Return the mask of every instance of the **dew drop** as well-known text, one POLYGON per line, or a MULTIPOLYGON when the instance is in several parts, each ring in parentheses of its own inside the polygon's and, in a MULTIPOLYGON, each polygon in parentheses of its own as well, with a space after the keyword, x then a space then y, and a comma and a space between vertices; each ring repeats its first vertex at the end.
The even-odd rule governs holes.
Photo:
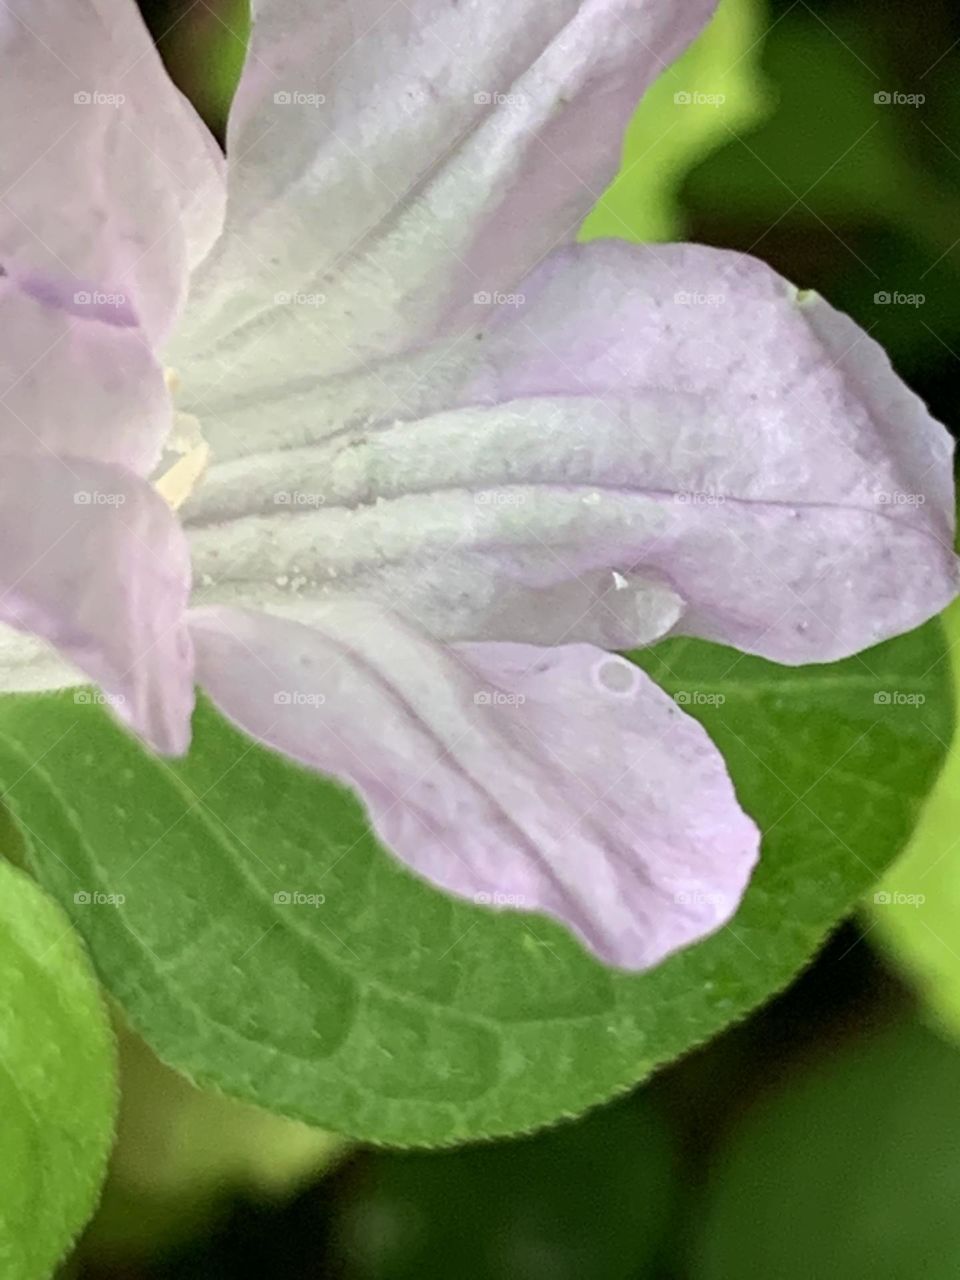
POLYGON ((603 691, 621 696, 627 696, 634 693, 640 682, 639 672, 633 665, 624 659, 612 656, 606 656, 595 665, 593 673, 595 682, 603 691))

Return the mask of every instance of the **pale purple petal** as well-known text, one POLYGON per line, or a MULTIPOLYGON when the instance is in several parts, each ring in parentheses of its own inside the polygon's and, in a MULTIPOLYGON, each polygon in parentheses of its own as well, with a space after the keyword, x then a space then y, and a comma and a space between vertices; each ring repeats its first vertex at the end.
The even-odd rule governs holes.
POLYGON ((247 64, 231 117, 227 143, 230 193, 225 236, 200 274, 184 341, 207 356, 201 369, 203 398, 212 403, 225 365, 234 381, 333 373, 423 340, 444 320, 443 335, 461 334, 475 323, 474 294, 508 289, 555 245, 574 238, 580 222, 616 171, 626 120, 644 92, 707 21, 715 0, 460 0, 328 0, 258 0, 247 64))
POLYGON ((186 95, 171 80, 135 0, 90 0, 109 40, 114 65, 120 69, 120 90, 137 114, 124 122, 164 172, 181 217, 173 234, 184 239, 187 267, 192 270, 201 262, 223 229, 226 198, 226 160, 220 145, 186 95))
POLYGON ((150 486, 122 468, 81 460, 4 455, 0 455, 0 622, 43 639, 104 689, 115 712, 160 751, 176 753, 186 750, 193 699, 193 656, 184 616, 191 579, 186 541, 172 512, 150 486))
POLYGON ((5 70, 0 86, 0 133, 4 163, 4 188, 0 211, 0 264, 6 271, 60 281, 59 290, 124 296, 155 344, 168 335, 183 297, 188 267, 200 260, 220 227, 224 194, 222 165, 211 138, 194 111, 169 80, 133 0, 7 0, 0 8, 0 56, 5 70))
POLYGON ((145 477, 156 463, 172 421, 172 409, 162 370, 127 298, 99 293, 93 284, 81 291, 65 271, 51 277, 35 272, 23 275, 12 269, 0 276, 0 450, 44 456, 65 455, 121 464, 145 477))
MULTIPOLYGON (((510 315, 502 311, 484 346, 486 364, 467 393, 496 405, 516 397, 602 396, 613 410, 654 388, 686 398, 689 408, 655 438, 643 438, 619 464, 619 483, 660 495, 663 528, 633 562, 637 571, 661 570, 688 605, 677 630, 723 641, 783 662, 830 661, 914 626, 941 610, 957 593, 951 436, 895 374, 879 344, 819 296, 799 293, 763 263, 746 255, 691 245, 632 246, 612 241, 559 250, 522 287, 525 302, 510 315)), ((616 466, 590 467, 599 482, 618 484, 616 466)))
POLYGON ((892 484, 893 462, 876 443, 870 459, 881 475, 858 463, 849 473, 852 488, 831 490, 844 465, 843 431, 855 424, 856 404, 818 419, 805 435, 802 411, 775 430, 778 401, 751 411, 748 391, 740 408, 694 390, 623 389, 616 394, 539 396, 446 413, 214 466, 185 513, 198 581, 198 602, 267 607, 310 623, 329 601, 349 595, 375 599, 416 619, 438 638, 556 644, 580 640, 620 649, 647 644, 672 631, 691 632, 789 663, 837 659, 918 624, 943 607, 956 592, 955 562, 949 544, 941 540, 935 503, 947 457, 930 457, 930 499, 907 518, 868 496, 868 484, 892 484))
POLYGON ((450 650, 379 609, 359 604, 330 609, 318 631, 266 615, 222 608, 191 614, 200 682, 225 714, 254 737, 311 767, 347 781, 359 791, 385 844, 419 874, 458 896, 493 905, 545 912, 567 924, 604 961, 632 969, 646 968, 722 926, 736 909, 757 856, 759 833, 739 806, 721 757, 700 725, 630 663, 583 644, 547 650, 521 645, 482 645, 450 650))
POLYGON ((568 399, 519 401, 492 409, 460 410, 301 450, 287 450, 214 466, 184 513, 195 563, 198 602, 260 605, 310 621, 329 601, 346 595, 372 597, 417 619, 434 635, 447 640, 503 640, 553 644, 585 639, 604 647, 624 648, 652 642, 674 627, 685 604, 660 568, 632 570, 642 551, 659 539, 665 522, 660 495, 648 493, 643 483, 644 443, 669 436, 686 404, 657 396, 637 397, 619 413, 603 402, 568 399))

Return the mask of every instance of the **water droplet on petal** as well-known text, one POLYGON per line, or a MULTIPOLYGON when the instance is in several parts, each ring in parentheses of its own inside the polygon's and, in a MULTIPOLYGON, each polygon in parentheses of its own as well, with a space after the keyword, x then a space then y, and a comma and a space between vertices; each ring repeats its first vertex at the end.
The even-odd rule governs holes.
POLYGON ((625 659, 609 655, 597 662, 593 672, 595 682, 602 691, 620 696, 631 696, 639 686, 641 677, 637 668, 625 659))

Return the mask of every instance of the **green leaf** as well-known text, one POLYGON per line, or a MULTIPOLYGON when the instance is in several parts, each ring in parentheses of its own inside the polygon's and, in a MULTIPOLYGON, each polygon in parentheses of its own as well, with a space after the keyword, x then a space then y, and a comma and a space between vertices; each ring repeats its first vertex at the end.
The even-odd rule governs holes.
POLYGON ((732 1277, 770 1277, 775 1280, 955 1280, 960 1271, 960 1217, 955 1210, 960 1173, 960 1113, 956 1107, 960 1054, 930 1033, 907 1023, 821 1063, 750 1114, 717 1161, 705 1204, 696 1218, 705 1224, 691 1280, 728 1280, 732 1277))
POLYGON ((147 9, 149 23, 160 52, 173 80, 190 99, 198 112, 219 139, 224 139, 229 110, 244 64, 250 28, 250 0, 217 0, 212 4, 193 4, 183 9, 176 21, 171 24, 169 0, 152 0, 147 9))
POLYGON ((876 92, 899 87, 883 53, 884 36, 879 24, 865 26, 851 10, 831 20, 829 28, 808 6, 796 6, 771 27, 764 44, 764 71, 779 91, 778 109, 755 131, 734 130, 723 150, 715 149, 690 182, 697 203, 707 208, 719 203, 726 213, 782 218, 788 212, 817 224, 815 213, 830 220, 860 217, 902 225, 931 237, 930 248, 942 249, 943 217, 956 218, 951 203, 945 201, 930 166, 923 163, 917 147, 908 145, 910 127, 915 125, 916 108, 877 104, 876 92))
POLYGON ((99 989, 76 934, 59 908, 24 874, 0 860, 0 1162, 0 1275, 15 1280, 46 1280, 94 1209, 112 1139, 116 1099, 114 1044, 99 989))
POLYGON ((897 853, 912 828, 918 804, 936 774, 952 724, 941 631, 933 624, 840 665, 789 670, 709 644, 674 640, 638 656, 643 666, 708 726, 729 764, 742 802, 767 835, 761 865, 734 925, 642 976, 609 971, 589 957, 561 927, 537 916, 494 912, 450 899, 415 879, 376 845, 358 803, 346 791, 255 746, 201 705, 190 757, 172 764, 148 756, 97 707, 64 695, 21 695, 0 701, 0 773, 37 877, 67 906, 92 949, 104 980, 160 1057, 200 1081, 322 1127, 385 1143, 432 1144, 529 1130, 607 1099, 720 1029, 786 984, 836 922, 897 853), (923 705, 876 704, 877 690, 922 692, 923 705), (74 904, 76 893, 105 895, 101 903, 74 904))
MULTIPOLYGON (((960 740, 952 744, 944 769, 928 801, 906 853, 894 865, 869 899, 870 937, 919 989, 934 1020, 956 1038, 960 1038, 960 957, 958 953, 957 922, 960 917, 960 740)), ((955 683, 960 681, 960 604, 956 604, 944 617, 955 683)))
POLYGON ((730 139, 733 132, 747 130, 766 112, 770 98, 757 68, 768 20, 758 0, 722 0, 711 22, 678 61, 667 67, 646 93, 625 133, 622 169, 583 224, 581 240, 609 237, 650 242, 681 238, 682 220, 679 198, 680 187, 689 170, 730 139), (684 94, 699 94, 711 100, 684 101, 684 94))
MULTIPOLYGON (((764 38, 762 66, 778 105, 756 129, 733 122, 725 137, 685 179, 683 195, 699 240, 738 247, 770 261, 802 287, 818 287, 834 305, 851 314, 883 347, 900 373, 913 383, 956 348, 960 339, 959 272, 951 231, 960 213, 954 181, 957 131, 953 120, 937 118, 937 103, 949 114, 958 95, 950 93, 956 70, 945 56, 932 78, 903 82, 906 63, 889 55, 900 46, 896 12, 888 6, 869 23, 851 6, 836 6, 826 21, 808 3, 786 7, 764 38), (893 90, 926 92, 930 99, 920 107, 875 102, 875 94, 893 90), (881 299, 896 292, 924 299, 915 305, 890 305, 881 299)), ((936 18, 927 38, 936 42, 936 18)))

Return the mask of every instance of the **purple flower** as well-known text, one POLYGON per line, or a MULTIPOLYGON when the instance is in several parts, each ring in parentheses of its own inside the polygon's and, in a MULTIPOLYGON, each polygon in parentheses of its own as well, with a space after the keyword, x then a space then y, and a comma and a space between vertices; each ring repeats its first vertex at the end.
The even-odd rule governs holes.
POLYGON ((950 440, 865 333, 814 295, 802 295, 754 258, 692 245, 571 244, 579 222, 616 168, 621 128, 642 91, 708 19, 710 0, 260 0, 248 62, 231 116, 226 164, 195 114, 167 79, 131 0, 9 0, 0 10, 0 110, 6 188, 0 201, 0 620, 0 689, 50 688, 95 679, 126 722, 162 752, 186 750, 195 679, 225 714, 259 740, 358 789, 384 842, 415 871, 460 896, 551 913, 609 963, 642 969, 719 927, 736 909, 757 856, 758 837, 705 730, 616 651, 675 635, 703 636, 787 664, 835 660, 925 621, 956 594, 950 440))

